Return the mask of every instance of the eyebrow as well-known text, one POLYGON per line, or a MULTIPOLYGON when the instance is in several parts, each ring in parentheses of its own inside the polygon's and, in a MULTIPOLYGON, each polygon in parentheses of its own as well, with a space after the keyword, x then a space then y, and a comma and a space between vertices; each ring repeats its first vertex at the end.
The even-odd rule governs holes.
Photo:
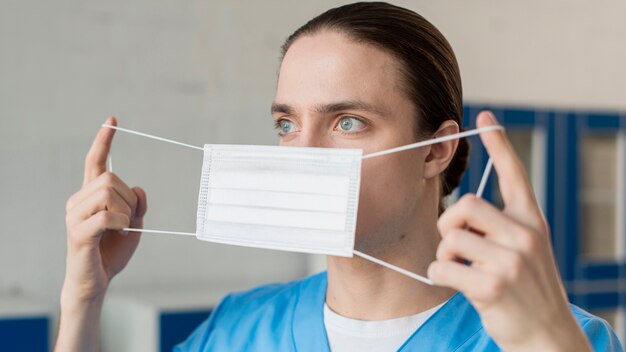
MULTIPOLYGON (((386 116, 385 112, 378 108, 365 102, 357 100, 350 100, 346 101, 343 101, 326 104, 315 105, 314 112, 321 114, 328 114, 348 110, 353 110, 370 112, 375 113, 383 117, 386 116)), ((271 107, 271 114, 275 113, 294 114, 295 110, 293 107, 287 104, 273 103, 271 107)))

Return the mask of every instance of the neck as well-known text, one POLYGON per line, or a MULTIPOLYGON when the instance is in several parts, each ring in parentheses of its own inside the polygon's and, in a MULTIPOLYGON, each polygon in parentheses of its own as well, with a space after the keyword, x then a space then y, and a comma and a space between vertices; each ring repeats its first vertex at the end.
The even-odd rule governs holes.
MULTIPOLYGON (((451 289, 427 285, 379 265, 358 257, 349 258, 328 256, 328 286, 326 294, 326 302, 332 310, 343 316, 363 320, 383 320, 416 314, 427 310, 440 304, 451 297, 455 292, 451 289)), ((420 233, 413 233, 403 237, 384 251, 374 254, 380 259, 421 275, 425 276, 430 263, 435 260, 436 248, 441 238, 434 223, 427 227, 412 227, 420 229, 420 233)))

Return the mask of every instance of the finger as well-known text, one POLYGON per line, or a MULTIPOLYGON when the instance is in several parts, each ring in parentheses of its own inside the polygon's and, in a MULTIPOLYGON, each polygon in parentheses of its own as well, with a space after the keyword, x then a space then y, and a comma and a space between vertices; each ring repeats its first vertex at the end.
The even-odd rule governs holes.
POLYGON ((91 196, 100 189, 108 187, 115 189, 119 194, 133 210, 136 208, 137 198, 134 192, 116 175, 110 172, 104 172, 86 185, 78 192, 71 197, 70 198, 67 203, 67 211, 70 212, 73 208, 73 207, 82 202, 87 198, 91 196))
POLYGON ((486 238, 480 236, 470 231, 461 229, 453 229, 440 243, 437 250, 436 256, 437 260, 452 261, 460 258, 472 261, 472 265, 478 265, 482 268, 489 268, 489 271, 496 272, 505 264, 507 256, 510 250, 486 238))
MULTIPOLYGON (((85 160, 85 168, 83 186, 106 171, 106 162, 110 149, 115 130, 104 127, 101 127, 94 140, 85 160)), ((106 124, 117 125, 117 121, 113 116, 106 119, 106 124)))
POLYGON ((461 229, 468 227, 485 235, 485 237, 505 247, 514 248, 518 242, 515 236, 521 226, 511 219, 501 211, 494 206, 483 199, 471 194, 464 196, 458 201, 447 209, 438 220, 437 225, 441 235, 444 239, 452 230, 461 229))
MULTIPOLYGON (((147 211, 147 196, 145 192, 142 188, 138 187, 133 187, 132 191, 135 193, 137 200, 137 205, 133 219, 131 221, 130 228, 143 228, 143 219, 147 211)), ((131 232, 132 234, 136 232, 131 232)))
POLYGON ((131 218, 133 211, 126 201, 121 197, 117 191, 110 187, 106 187, 98 190, 93 194, 82 202, 76 205, 68 214, 68 224, 74 224, 87 219, 100 211, 105 210, 124 214, 131 218))
POLYGON ((129 226, 130 220, 126 214, 104 210, 95 214, 85 221, 79 224, 77 230, 70 232, 71 239, 73 243, 80 244, 93 241, 98 241, 103 233, 108 230, 121 230, 124 228, 129 226))
POLYGON ((476 299, 486 300, 503 291, 505 282, 497 276, 466 265, 451 261, 444 261, 438 260, 430 264, 428 271, 428 277, 432 280, 435 285, 449 287, 462 292, 467 297, 471 300, 476 299))
MULTIPOLYGON (((534 200, 534 196, 524 168, 517 156, 505 133, 497 131, 480 134, 481 139, 488 153, 492 159, 499 179, 499 186, 505 205, 520 202, 525 205, 534 200)), ((498 123, 494 115, 488 111, 482 111, 477 118, 477 127, 480 128, 492 125, 497 125, 498 123)))

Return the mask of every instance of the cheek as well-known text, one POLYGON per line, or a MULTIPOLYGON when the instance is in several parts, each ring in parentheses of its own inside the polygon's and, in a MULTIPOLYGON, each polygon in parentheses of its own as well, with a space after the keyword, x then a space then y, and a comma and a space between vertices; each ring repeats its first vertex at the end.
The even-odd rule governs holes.
POLYGON ((422 174, 418 154, 414 152, 405 152, 376 158, 363 160, 357 226, 358 233, 379 233, 386 228, 390 228, 390 224, 397 224, 403 221, 402 217, 411 216, 416 204, 418 204, 421 193, 421 184, 422 174))

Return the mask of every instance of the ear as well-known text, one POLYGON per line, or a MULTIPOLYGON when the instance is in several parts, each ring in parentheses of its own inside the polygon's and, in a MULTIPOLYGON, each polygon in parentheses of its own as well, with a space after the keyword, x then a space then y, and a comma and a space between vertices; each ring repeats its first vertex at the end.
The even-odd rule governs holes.
MULTIPOLYGON (((437 176, 446 169, 454 156, 458 145, 458 139, 442 142, 430 146, 430 150, 425 160, 423 174, 425 178, 431 178, 437 176)), ((432 137, 433 139, 450 135, 455 134, 460 132, 459 125, 453 120, 445 120, 432 137)))

